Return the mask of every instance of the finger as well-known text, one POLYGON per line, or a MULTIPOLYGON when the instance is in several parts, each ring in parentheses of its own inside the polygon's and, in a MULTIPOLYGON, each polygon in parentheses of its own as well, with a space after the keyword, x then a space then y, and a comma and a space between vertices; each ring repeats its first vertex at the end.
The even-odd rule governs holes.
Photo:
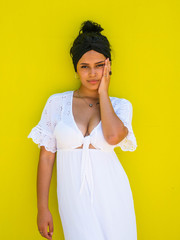
POLYGON ((111 69, 110 60, 109 61, 108 67, 109 67, 108 71, 112 70, 111 69))
POLYGON ((111 68, 110 61, 108 58, 108 74, 110 75, 111 68))
POLYGON ((45 228, 42 230, 43 232, 42 236, 48 239, 52 239, 51 238, 48 234, 47 229, 47 225, 46 228, 45 228))
POLYGON ((106 63, 105 72, 105 77, 107 77, 108 67, 108 59, 106 59, 106 63))
POLYGON ((108 57, 107 62, 106 75, 107 78, 109 78, 109 59, 108 57))
POLYGON ((107 60, 107 73, 109 73, 109 57, 107 60))
POLYGON ((51 240, 52 240, 52 237, 50 233, 48 233, 48 239, 51 240))
POLYGON ((39 232, 41 235, 42 237, 43 235, 43 230, 39 230, 39 232))
POLYGON ((53 234, 54 229, 53 225, 53 221, 50 221, 49 224, 49 231, 51 237, 53 234))
POLYGON ((103 71, 103 76, 107 75, 106 74, 106 58, 104 62, 105 62, 105 63, 103 71))

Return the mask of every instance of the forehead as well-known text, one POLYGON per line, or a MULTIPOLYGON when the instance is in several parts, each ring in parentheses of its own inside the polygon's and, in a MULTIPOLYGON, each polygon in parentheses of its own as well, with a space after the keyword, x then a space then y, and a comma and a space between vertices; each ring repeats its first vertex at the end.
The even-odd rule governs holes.
POLYGON ((91 50, 87 52, 80 58, 79 63, 94 63, 105 60, 106 58, 104 55, 100 53, 93 50, 91 50))

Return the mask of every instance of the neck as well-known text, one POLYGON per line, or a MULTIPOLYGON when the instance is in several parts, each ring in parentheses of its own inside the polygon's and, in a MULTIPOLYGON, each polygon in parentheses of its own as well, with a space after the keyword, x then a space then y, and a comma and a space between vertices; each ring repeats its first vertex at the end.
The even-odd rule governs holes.
POLYGON ((96 98, 100 98, 99 97, 98 89, 96 89, 92 90, 87 88, 82 85, 81 85, 79 89, 79 93, 84 97, 96 98))

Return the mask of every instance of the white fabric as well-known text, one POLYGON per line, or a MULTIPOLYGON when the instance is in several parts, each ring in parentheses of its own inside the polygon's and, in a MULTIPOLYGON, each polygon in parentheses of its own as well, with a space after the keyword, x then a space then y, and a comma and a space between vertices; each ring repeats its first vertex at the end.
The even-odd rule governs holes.
POLYGON ((131 240, 137 240, 136 223, 133 198, 128 178, 121 164, 114 151, 115 147, 120 146, 123 151, 133 151, 137 148, 137 144, 132 127, 132 104, 127 100, 122 98, 110 97, 111 102, 115 112, 129 131, 127 136, 119 143, 115 145, 108 144, 103 135, 101 121, 92 131, 89 135, 84 137, 77 125, 74 119, 72 111, 73 91, 54 94, 49 97, 44 108, 39 122, 31 131, 27 138, 32 138, 34 142, 38 144, 38 147, 45 146, 46 150, 53 152, 57 152, 56 158, 57 162, 57 192, 59 209, 64 233, 66 240, 131 240), (89 149, 89 144, 91 144, 97 149, 89 149), (74 149, 83 145, 83 149, 74 149))

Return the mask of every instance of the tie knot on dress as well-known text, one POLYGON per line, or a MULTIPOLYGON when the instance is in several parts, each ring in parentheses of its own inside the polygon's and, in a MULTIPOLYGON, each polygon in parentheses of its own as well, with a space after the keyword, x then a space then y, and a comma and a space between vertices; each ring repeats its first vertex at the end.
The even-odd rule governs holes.
POLYGON ((93 204, 93 195, 94 187, 92 171, 92 164, 91 159, 89 153, 89 146, 91 142, 91 136, 89 135, 84 137, 83 144, 81 166, 81 181, 80 194, 81 194, 85 186, 85 180, 86 180, 88 185, 91 197, 91 204, 93 204))
POLYGON ((83 147, 84 149, 87 148, 89 149, 89 146, 91 142, 91 137, 92 136, 88 135, 84 137, 83 143, 83 147))

